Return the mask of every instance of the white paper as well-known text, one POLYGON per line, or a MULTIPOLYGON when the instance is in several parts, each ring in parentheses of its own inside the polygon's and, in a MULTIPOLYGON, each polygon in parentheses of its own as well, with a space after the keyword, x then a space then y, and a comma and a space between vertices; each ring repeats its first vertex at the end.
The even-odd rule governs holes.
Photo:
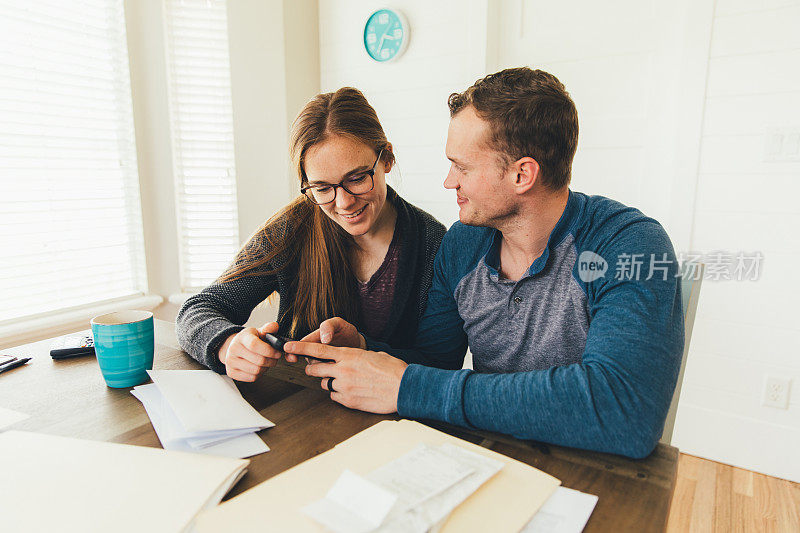
POLYGON ((346 469, 323 499, 313 502, 302 509, 304 513, 310 516, 330 530, 340 533, 365 533, 373 530, 381 524, 397 500, 397 496, 372 482, 346 469))
MULTIPOLYGON (((187 442, 195 449, 201 449, 230 438, 249 433, 253 433, 261 430, 261 427, 254 427, 244 429, 215 431, 203 432, 187 433, 185 437, 187 442)), ((230 386, 237 395, 240 394, 232 379, 226 376, 222 376, 226 384, 230 386)))
POLYGON ((326 498, 351 512, 359 515, 375 526, 379 525, 385 518, 397 499, 396 495, 346 469, 326 496, 326 498))
POLYGON ((501 462, 449 445, 436 447, 420 444, 411 451, 370 472, 364 479, 346 470, 326 497, 305 507, 303 511, 329 529, 338 533, 362 533, 367 531, 390 532, 424 532, 440 521, 502 467, 501 462), (381 491, 395 496, 396 502, 388 508, 384 508, 388 498, 375 501, 381 491))
POLYGON ((185 431, 168 404, 164 399, 156 385, 150 384, 133 388, 131 392, 135 397, 141 401, 146 410, 155 431, 164 449, 238 458, 248 457, 269 451, 268 447, 258 435, 251 431, 223 437, 217 435, 213 437, 215 441, 202 447, 194 447, 185 436, 185 431))
POLYGON ((29 418, 28 414, 21 413, 13 410, 0 407, 0 430, 1 430, 18 422, 29 418))
POLYGON ((408 509, 401 513, 393 514, 387 520, 377 531, 382 533, 399 532, 428 531, 438 525, 442 525, 445 518, 458 506, 493 476, 503 468, 503 462, 464 449, 460 447, 448 444, 444 444, 435 449, 440 453, 471 471, 468 475, 443 491, 408 509))
POLYGON ((591 515, 598 500, 597 496, 584 493, 564 487, 558 487, 551 497, 547 500, 527 525, 523 529, 521 533, 578 533, 582 532, 591 515))
POLYGON ((232 430, 212 431, 187 431, 164 398, 157 385, 153 384, 148 384, 135 387, 130 391, 141 401, 146 400, 153 406, 162 422, 161 427, 160 439, 170 441, 183 440, 195 448, 200 448, 238 436, 260 430, 260 428, 252 428, 232 430))
POLYGON ((210 370, 148 370, 149 375, 181 423, 182 427, 189 432, 215 431, 274 427, 274 424, 261 415, 243 399, 238 390, 231 386, 232 380, 226 376, 224 377, 210 370))
POLYGON ((261 430, 258 428, 254 428, 252 429, 238 430, 218 432, 209 432, 208 435, 202 435, 194 437, 185 438, 186 443, 192 447, 199 450, 230 439, 236 437, 243 435, 256 433, 261 430))
POLYGON ((449 457, 445 452, 438 448, 420 444, 410 452, 372 471, 366 478, 398 495, 398 502, 394 514, 404 511, 415 506, 450 487, 474 472, 473 468, 449 457))

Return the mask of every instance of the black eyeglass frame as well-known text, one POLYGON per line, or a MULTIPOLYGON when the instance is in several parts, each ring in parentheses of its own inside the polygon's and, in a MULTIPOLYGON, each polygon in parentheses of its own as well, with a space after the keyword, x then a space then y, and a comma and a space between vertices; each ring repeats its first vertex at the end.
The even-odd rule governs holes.
POLYGON ((321 186, 326 187, 332 187, 334 191, 334 195, 332 199, 326 202, 318 203, 308 191, 320 187, 309 185, 301 188, 301 193, 305 195, 311 202, 317 205, 326 205, 335 201, 338 192, 337 188, 342 188, 350 194, 356 196, 366 194, 374 189, 374 176, 377 165, 381 158, 383 149, 379 152, 378 156, 371 169, 367 170, 362 173, 356 174, 359 176, 364 175, 368 175, 371 181, 371 185, 369 189, 360 193, 354 193, 349 190, 345 184, 350 178, 344 180, 337 184, 326 184, 321 186))

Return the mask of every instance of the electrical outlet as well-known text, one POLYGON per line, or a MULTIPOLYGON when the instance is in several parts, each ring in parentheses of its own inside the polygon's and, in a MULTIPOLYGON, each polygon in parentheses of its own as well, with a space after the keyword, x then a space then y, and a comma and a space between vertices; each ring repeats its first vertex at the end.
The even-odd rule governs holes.
POLYGON ((791 383, 790 379, 766 375, 764 381, 764 386, 762 400, 764 406, 786 409, 788 408, 791 383))

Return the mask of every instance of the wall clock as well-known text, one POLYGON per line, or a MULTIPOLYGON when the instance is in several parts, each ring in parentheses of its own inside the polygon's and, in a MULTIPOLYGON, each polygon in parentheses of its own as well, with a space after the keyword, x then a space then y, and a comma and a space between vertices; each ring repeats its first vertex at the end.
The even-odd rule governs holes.
POLYGON ((370 15, 364 27, 363 42, 365 49, 370 57, 377 62, 386 62, 391 61, 401 56, 408 44, 409 38, 409 25, 403 14, 396 10, 384 8, 376 11, 370 15))

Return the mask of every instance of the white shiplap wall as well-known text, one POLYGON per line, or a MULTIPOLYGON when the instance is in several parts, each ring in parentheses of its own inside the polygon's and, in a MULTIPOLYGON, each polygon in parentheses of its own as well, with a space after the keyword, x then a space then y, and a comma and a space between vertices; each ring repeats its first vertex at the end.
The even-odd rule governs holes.
POLYGON ((361 90, 376 110, 389 140, 394 146, 398 163, 388 181, 403 197, 434 215, 448 226, 458 218, 458 210, 453 192, 445 190, 442 185, 449 166, 444 154, 444 143, 449 122, 449 114, 446 101, 451 92, 464 90, 485 72, 486 0, 463 2, 452 0, 432 2, 424 0, 410 0, 394 4, 406 16, 411 27, 409 46, 399 61, 382 64, 371 61, 362 45, 363 26, 370 13, 384 5, 373 1, 357 0, 319 0, 321 87, 322 92, 333 91, 343 86, 353 86, 361 90))
POLYGON ((580 128, 578 148, 573 166, 572 188, 582 192, 606 196, 638 208, 664 225, 678 248, 688 245, 691 208, 685 190, 693 194, 705 74, 705 60, 709 28, 695 27, 687 21, 710 21, 711 0, 690 1, 620 0, 611 4, 586 1, 550 2, 543 0, 504 0, 496 3, 498 12, 496 69, 524 65, 545 70, 555 75, 565 84, 578 109, 580 128))
POLYGON ((800 482, 800 326, 797 308, 800 289, 795 281, 800 263, 800 203, 800 161, 773 161, 766 158, 767 135, 773 127, 800 133, 800 1, 747 2, 739 0, 718 0, 714 13, 692 244, 696 250, 761 251, 764 255, 762 275, 758 282, 705 282, 702 291, 677 419, 675 441, 683 451, 800 482), (789 410, 761 406, 765 374, 793 379, 789 410))
POLYGON ((525 65, 552 73, 564 83, 577 105, 580 123, 579 147, 573 166, 572 188, 587 193, 604 195, 631 205, 639 205, 641 178, 644 172, 649 102, 649 86, 652 74, 652 55, 657 44, 654 39, 656 22, 652 2, 636 0, 623 0, 610 9, 606 3, 574 2, 571 9, 561 3, 538 0, 513 0, 504 3, 501 10, 498 61, 501 68, 525 65))

